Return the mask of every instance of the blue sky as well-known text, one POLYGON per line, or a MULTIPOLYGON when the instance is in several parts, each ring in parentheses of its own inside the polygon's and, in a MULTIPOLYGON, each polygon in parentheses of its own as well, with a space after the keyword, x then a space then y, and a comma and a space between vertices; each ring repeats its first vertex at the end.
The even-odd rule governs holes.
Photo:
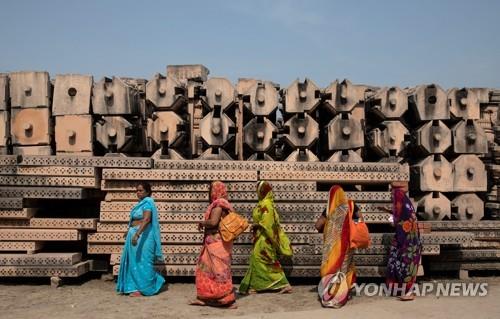
POLYGON ((402 87, 434 82, 446 88, 457 86, 486 87, 500 87, 500 1, 415 1, 287 1, 283 0, 219 1, 84 1, 44 1, 4 0, 0 5, 0 72, 20 70, 47 70, 52 75, 70 73, 92 74, 97 79, 103 76, 129 76, 149 79, 156 73, 164 73, 167 64, 203 64, 210 69, 210 76, 222 76, 236 82, 239 77, 251 77, 274 81, 285 87, 296 79, 308 77, 322 87, 337 79, 349 78, 352 82, 376 85, 397 85, 402 87))

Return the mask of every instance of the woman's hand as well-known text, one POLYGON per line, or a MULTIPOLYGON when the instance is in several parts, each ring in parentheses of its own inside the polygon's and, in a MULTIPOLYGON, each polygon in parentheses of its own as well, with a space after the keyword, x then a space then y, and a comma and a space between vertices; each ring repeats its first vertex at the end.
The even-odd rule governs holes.
POLYGON ((135 233, 132 239, 132 245, 135 246, 137 245, 137 242, 139 238, 139 235, 136 233, 135 233))
POLYGON ((255 232, 261 227, 260 224, 254 223, 251 225, 251 231, 254 232, 255 232))
POLYGON ((388 220, 392 227, 394 227, 395 226, 394 221, 394 219, 392 215, 390 216, 389 216, 388 220))
POLYGON ((363 215, 362 213, 358 211, 357 214, 357 216, 354 216, 353 214, 353 218, 355 222, 364 221, 363 215))
POLYGON ((204 227, 204 226, 203 222, 199 222, 198 225, 198 231, 201 232, 203 231, 204 227))
POLYGON ((377 209, 388 213, 392 213, 392 210, 382 206, 379 206, 375 208, 377 208, 377 209))
POLYGON ((325 224, 326 224, 326 220, 327 220, 325 216, 321 215, 315 223, 315 227, 319 233, 323 233, 325 224))

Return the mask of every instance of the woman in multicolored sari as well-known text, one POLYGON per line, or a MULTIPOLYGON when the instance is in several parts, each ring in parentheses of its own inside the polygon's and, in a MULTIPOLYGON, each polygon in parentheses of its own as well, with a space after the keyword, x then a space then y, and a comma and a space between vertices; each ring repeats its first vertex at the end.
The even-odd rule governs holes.
POLYGON ((155 261, 163 261, 158 215, 154 200, 150 197, 152 193, 150 184, 143 182, 137 185, 136 190, 139 201, 133 208, 130 213, 130 219, 128 227, 128 231, 124 234, 125 240, 125 244, 122 253, 119 272, 116 289, 118 293, 124 294, 128 294, 133 297, 154 295, 159 292, 166 280, 160 274, 155 271, 154 266, 155 261))
POLYGON ((227 242, 223 241, 219 232, 219 225, 220 219, 233 210, 232 206, 228 201, 227 187, 220 181, 213 181, 210 187, 210 204, 204 214, 204 221, 200 222, 198 226, 200 230, 204 229, 204 240, 202 249, 197 264, 195 273, 196 279, 197 299, 191 302, 190 305, 209 306, 214 306, 236 308, 232 280, 231 266, 232 242, 227 242))
POLYGON ((280 218, 274 204, 274 197, 271 185, 265 181, 260 181, 257 186, 258 204, 254 209, 252 214, 253 220, 252 229, 254 233, 254 243, 251 255, 249 268, 239 287, 239 293, 245 294, 268 291, 274 291, 282 293, 291 293, 292 287, 289 283, 282 268, 278 258, 279 255, 292 256, 293 253, 288 238, 280 226, 280 218))
POLYGON ((354 251, 350 248, 350 235, 349 220, 355 207, 353 201, 347 199, 343 190, 340 186, 336 185, 330 189, 326 213, 320 217, 316 223, 316 227, 319 232, 323 232, 323 248, 321 268, 320 267, 321 280, 318 286, 318 293, 323 307, 340 308, 348 301, 351 289, 356 280, 356 273, 353 261, 353 255, 354 251))
POLYGON ((400 300, 406 301, 415 299, 412 290, 415 282, 420 261, 422 246, 417 225, 417 220, 413 205, 406 194, 408 191, 408 182, 394 182, 392 185, 392 198, 393 204, 392 211, 387 209, 382 209, 392 213, 392 222, 395 228, 395 234, 390 247, 387 267, 386 272, 386 283, 391 287, 391 291, 397 291, 404 292, 400 298, 400 300))

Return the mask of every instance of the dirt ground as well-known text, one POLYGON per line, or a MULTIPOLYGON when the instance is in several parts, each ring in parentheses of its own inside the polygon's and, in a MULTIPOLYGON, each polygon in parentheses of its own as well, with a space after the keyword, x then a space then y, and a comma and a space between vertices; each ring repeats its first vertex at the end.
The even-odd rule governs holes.
POLYGON ((343 309, 322 309, 317 299, 316 286, 308 284, 294 286, 294 292, 288 295, 266 294, 238 297, 238 309, 232 310, 204 307, 188 306, 187 302, 194 297, 195 288, 193 283, 169 283, 167 289, 156 296, 136 298, 114 294, 115 282, 96 279, 90 279, 79 282, 70 283, 58 288, 52 288, 45 282, 16 281, 0 282, 0 319, 15 318, 104 318, 214 318, 218 317, 257 318, 293 318, 310 319, 343 317, 356 318, 403 318, 499 318, 500 312, 500 277, 493 278, 474 278, 475 282, 488 282, 488 295, 484 297, 439 297, 431 296, 421 297, 411 302, 402 302, 390 297, 354 297, 343 309))

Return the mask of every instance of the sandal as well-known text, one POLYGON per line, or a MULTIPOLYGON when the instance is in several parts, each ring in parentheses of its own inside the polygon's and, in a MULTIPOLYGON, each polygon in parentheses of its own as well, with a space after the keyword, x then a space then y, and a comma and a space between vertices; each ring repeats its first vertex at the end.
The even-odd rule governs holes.
POLYGON ((140 297, 144 296, 138 291, 136 291, 134 292, 129 294, 129 297, 140 297))

